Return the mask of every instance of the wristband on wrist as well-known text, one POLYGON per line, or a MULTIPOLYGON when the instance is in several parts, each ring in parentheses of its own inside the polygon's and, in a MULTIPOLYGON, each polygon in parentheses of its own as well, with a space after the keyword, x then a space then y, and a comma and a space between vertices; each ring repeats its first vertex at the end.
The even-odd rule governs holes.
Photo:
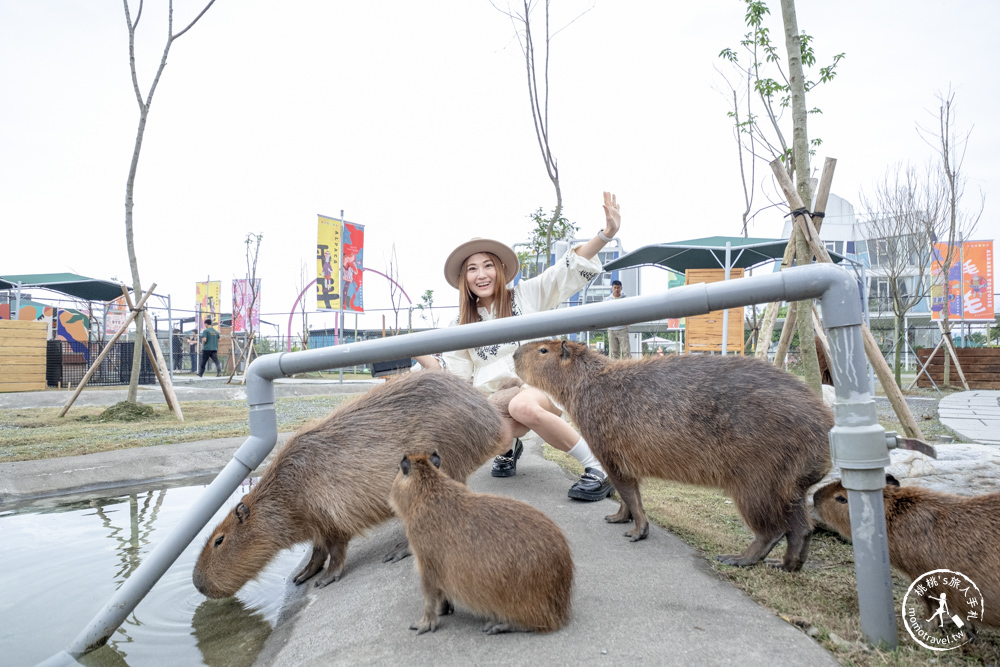
POLYGON ((613 237, 609 237, 604 234, 603 230, 599 230, 598 234, 597 235, 604 243, 608 243, 611 242, 612 238, 613 237))

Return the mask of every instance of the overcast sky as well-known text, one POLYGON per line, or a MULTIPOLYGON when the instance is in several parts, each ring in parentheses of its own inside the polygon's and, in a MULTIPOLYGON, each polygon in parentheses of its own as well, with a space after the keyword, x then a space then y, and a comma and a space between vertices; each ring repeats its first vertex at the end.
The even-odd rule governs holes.
MULTIPOLYGON (((399 279, 413 301, 430 288, 438 305, 454 305, 458 296, 441 275, 450 248, 476 235, 513 243, 526 239, 532 210, 553 208, 555 196, 539 154, 527 100, 524 62, 510 22, 486 0, 334 2, 218 0, 197 25, 174 43, 151 106, 135 184, 135 243, 144 288, 155 281, 158 294, 170 294, 175 312, 190 315, 197 280, 223 280, 223 306, 228 309, 231 280, 246 274, 243 240, 248 232, 262 233, 263 318, 284 325, 299 290, 301 265, 314 278, 317 213, 366 225, 365 266, 386 273, 394 245, 399 279)), ((740 0, 555 2, 552 23, 558 28, 593 6, 553 39, 550 75, 551 146, 559 162, 566 214, 588 237, 602 227, 601 192, 614 191, 622 205, 624 248, 719 234, 739 235, 743 200, 719 51, 736 46, 746 30, 740 0)), ((0 275, 67 271, 130 283, 124 224, 125 184, 139 117, 128 66, 128 35, 121 1, 0 0, 0 275)), ((809 134, 824 141, 812 164, 818 170, 827 156, 838 159, 833 191, 860 207, 859 193, 898 161, 922 164, 931 154, 915 125, 936 126, 937 92, 955 90, 958 127, 972 131, 965 163, 970 205, 984 192, 987 203, 976 238, 1000 236, 997 196, 1000 192, 997 47, 1000 4, 993 0, 798 1, 799 29, 811 34, 820 64, 845 51, 835 80, 816 89, 806 101, 824 112, 810 117, 809 134)), ((166 1, 148 0, 136 38, 140 88, 146 96, 164 46, 166 1)), ((365 306, 374 314, 390 307, 387 282, 369 273, 365 279, 365 306)), ((758 217, 750 236, 780 236, 781 214, 758 217)), ((182 0, 175 2, 175 31, 191 21, 203 4, 182 0)), ((779 7, 772 0, 771 35, 784 53, 779 7)), ((311 316, 312 327, 333 326, 333 316, 311 316)))

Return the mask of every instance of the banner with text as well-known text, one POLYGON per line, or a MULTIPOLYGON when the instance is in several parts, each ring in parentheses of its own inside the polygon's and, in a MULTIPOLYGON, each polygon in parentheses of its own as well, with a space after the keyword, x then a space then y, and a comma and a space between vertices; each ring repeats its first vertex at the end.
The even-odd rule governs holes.
POLYGON ((318 310, 339 310, 340 306, 339 281, 340 271, 341 233, 341 220, 319 215, 318 220, 317 251, 317 289, 316 293, 318 310))
POLYGON ((254 289, 251 290, 251 281, 247 279, 237 279, 232 282, 233 294, 232 329, 233 333, 241 333, 259 330, 259 318, 261 298, 261 279, 257 278, 253 282, 254 289))
POLYGON ((129 312, 125 297, 123 296, 108 302, 106 309, 105 327, 106 335, 112 335, 118 332, 124 324, 129 312))
POLYGON ((196 306, 197 316, 196 327, 199 332, 205 327, 204 320, 210 317, 214 325, 219 325, 221 286, 221 281, 207 281, 196 283, 196 306))
POLYGON ((344 309, 360 313, 364 312, 363 294, 364 250, 364 226, 347 222, 343 222, 343 265, 342 269, 345 300, 344 309))
POLYGON ((949 319, 968 320, 993 320, 995 316, 993 293, 994 280, 993 269, 993 240, 985 241, 969 241, 955 247, 954 257, 946 278, 943 274, 942 263, 946 257, 948 244, 935 244, 933 248, 931 294, 932 320, 940 320, 946 303, 948 307, 949 319))

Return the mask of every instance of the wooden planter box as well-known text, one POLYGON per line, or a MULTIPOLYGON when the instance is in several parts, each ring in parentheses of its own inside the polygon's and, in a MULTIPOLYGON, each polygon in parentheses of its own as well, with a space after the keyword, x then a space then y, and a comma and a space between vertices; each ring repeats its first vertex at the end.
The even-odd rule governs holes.
MULTIPOLYGON (((956 348, 959 362, 970 389, 991 389, 1000 390, 1000 348, 956 348)), ((943 380, 944 357, 949 353, 942 347, 936 354, 926 370, 940 387, 943 380)), ((920 365, 924 365, 932 351, 929 347, 916 350, 920 365)), ((952 362, 949 379, 951 385, 961 387, 961 380, 952 362)), ((916 386, 929 388, 933 386, 925 374, 921 373, 916 386)))
POLYGON ((0 392, 11 392, 44 390, 46 385, 47 326, 46 322, 10 320, 0 320, 0 392))

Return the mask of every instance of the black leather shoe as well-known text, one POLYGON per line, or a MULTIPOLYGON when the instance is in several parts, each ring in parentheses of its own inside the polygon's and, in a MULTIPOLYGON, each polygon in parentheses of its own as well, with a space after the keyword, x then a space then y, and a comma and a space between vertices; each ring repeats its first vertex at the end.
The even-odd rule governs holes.
POLYGON ((586 501, 598 501, 607 497, 613 491, 613 486, 607 478, 606 474, 594 468, 586 468, 584 473, 581 477, 568 491, 568 496, 574 499, 586 501))
POLYGON ((514 448, 508 451, 503 455, 495 457, 492 466, 491 475, 495 477, 508 477, 516 475, 516 463, 523 452, 523 445, 519 438, 515 438, 514 448))

